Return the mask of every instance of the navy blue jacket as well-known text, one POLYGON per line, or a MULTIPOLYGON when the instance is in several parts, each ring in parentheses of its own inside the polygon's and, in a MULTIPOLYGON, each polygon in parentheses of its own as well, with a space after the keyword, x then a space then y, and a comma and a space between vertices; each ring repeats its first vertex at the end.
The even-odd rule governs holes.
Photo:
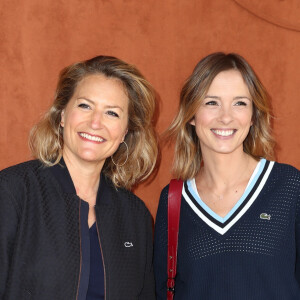
MULTIPOLYGON (((27 300, 67 300, 77 299, 81 267, 80 218, 80 199, 74 192, 63 190, 59 182, 59 176, 55 176, 51 170, 55 167, 45 167, 37 160, 24 163, 11 167, 0 172, 0 300, 14 300, 18 299, 27 300)), ((155 299, 152 265, 152 220, 150 214, 142 201, 130 192, 123 189, 116 190, 110 181, 102 175, 98 193, 96 207, 96 218, 104 264, 105 278, 105 300, 126 299, 155 299)), ((66 171, 66 176, 71 180, 70 175, 66 171)))

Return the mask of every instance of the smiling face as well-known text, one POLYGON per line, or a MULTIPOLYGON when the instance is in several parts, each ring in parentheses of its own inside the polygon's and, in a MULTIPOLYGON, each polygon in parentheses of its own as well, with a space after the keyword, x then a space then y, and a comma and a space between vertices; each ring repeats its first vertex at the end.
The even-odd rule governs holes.
POLYGON ((104 75, 90 75, 83 78, 78 84, 72 97, 63 111, 61 115, 61 125, 63 128, 63 137, 64 141, 63 152, 63 157, 74 163, 81 161, 95 163, 102 168, 106 158, 110 157, 118 148, 120 143, 123 141, 127 132, 128 116, 128 103, 129 101, 122 84, 119 80, 105 77, 104 75))
POLYGON ((215 153, 226 154, 238 151, 243 152, 243 143, 248 134, 252 122, 253 106, 249 90, 242 77, 239 71, 235 70, 221 71, 213 80, 193 119, 190 123, 195 126, 195 129, 200 142, 201 149, 203 156, 213 152, 215 153))

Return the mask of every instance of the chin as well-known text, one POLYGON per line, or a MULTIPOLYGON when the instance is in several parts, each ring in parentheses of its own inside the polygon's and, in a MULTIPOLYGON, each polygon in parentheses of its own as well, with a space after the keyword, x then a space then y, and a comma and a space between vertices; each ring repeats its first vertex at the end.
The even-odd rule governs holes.
MULTIPOLYGON (((231 154, 237 151, 239 151, 239 148, 218 148, 220 149, 216 149, 216 153, 217 152, 221 154, 231 154)), ((243 151, 243 148, 241 148, 242 150, 240 151, 243 151)))
POLYGON ((96 153, 92 153, 88 152, 90 153, 81 153, 83 154, 79 155, 80 159, 84 161, 93 163, 95 162, 99 162, 106 159, 101 156, 94 154, 96 153))

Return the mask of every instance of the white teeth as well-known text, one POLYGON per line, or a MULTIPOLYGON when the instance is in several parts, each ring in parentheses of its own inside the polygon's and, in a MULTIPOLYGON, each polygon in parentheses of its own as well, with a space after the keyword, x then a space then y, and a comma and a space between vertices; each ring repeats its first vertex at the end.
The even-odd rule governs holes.
POLYGON ((81 136, 86 139, 93 141, 102 142, 103 140, 102 138, 94 136, 88 135, 90 134, 83 133, 79 133, 80 135, 81 136))
POLYGON ((234 132, 234 130, 211 130, 216 134, 222 136, 229 136, 233 134, 234 132))

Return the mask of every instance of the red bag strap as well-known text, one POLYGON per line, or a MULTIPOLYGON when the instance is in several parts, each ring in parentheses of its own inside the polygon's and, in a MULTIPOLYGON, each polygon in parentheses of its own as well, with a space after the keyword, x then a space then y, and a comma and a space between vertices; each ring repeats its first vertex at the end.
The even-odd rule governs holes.
POLYGON ((181 180, 172 179, 169 184, 168 201, 168 247, 167 270, 168 277, 167 286, 167 300, 172 300, 174 296, 175 286, 175 279, 177 268, 177 255, 178 237, 179 225, 180 211, 182 191, 183 181, 181 180))

